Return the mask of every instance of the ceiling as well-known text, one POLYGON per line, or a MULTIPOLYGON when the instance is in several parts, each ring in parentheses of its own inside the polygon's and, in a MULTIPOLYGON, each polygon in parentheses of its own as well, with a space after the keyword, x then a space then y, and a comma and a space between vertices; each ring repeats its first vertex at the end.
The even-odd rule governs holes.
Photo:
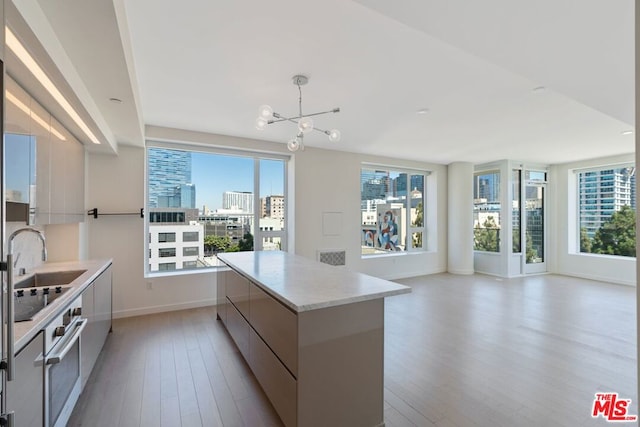
POLYGON ((295 74, 307 74, 310 83, 303 87, 303 111, 308 113, 340 107, 341 113, 315 117, 318 128, 340 128, 343 140, 334 144, 318 131, 305 136, 305 144, 311 146, 446 164, 456 161, 480 163, 503 159, 552 164, 634 152, 635 136, 621 133, 634 128, 634 0, 540 0, 536 2, 505 0, 468 1, 402 0, 331 0, 217 1, 121 0, 88 2, 81 0, 14 0, 15 5, 63 74, 78 77, 66 80, 107 139, 126 145, 143 145, 144 125, 163 126, 286 143, 296 133, 293 123, 274 123, 261 132, 254 127, 258 106, 267 103, 284 116, 298 113, 298 91, 290 79, 295 74), (118 105, 108 98, 123 100, 118 105))

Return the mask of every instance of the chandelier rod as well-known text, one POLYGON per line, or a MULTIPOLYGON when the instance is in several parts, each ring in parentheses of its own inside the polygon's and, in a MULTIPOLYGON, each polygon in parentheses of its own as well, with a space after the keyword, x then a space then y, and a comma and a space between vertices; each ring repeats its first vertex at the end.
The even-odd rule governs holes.
MULTIPOLYGON (((339 108, 336 108, 336 109, 323 112, 319 113, 309 114, 309 115, 291 118, 287 118, 279 116, 278 113, 274 113, 274 117, 279 117, 279 119, 277 120, 270 120, 266 123, 270 124, 284 121, 288 121, 297 124, 297 121, 294 119, 298 119, 301 117, 307 117, 322 114, 334 112, 339 112, 339 108)), ((316 127, 312 128, 318 131, 327 135, 330 135, 330 131, 321 129, 316 127)), ((302 132, 299 133, 302 134, 302 132)))
POLYGON ((273 117, 277 118, 277 120, 268 120, 267 124, 270 124, 285 121, 292 121, 297 124, 296 120, 305 117, 310 117, 330 113, 336 113, 340 112, 340 108, 334 108, 330 110, 303 115, 291 117, 285 117, 276 112, 273 113, 273 117))
POLYGON ((299 90, 299 116, 301 117, 303 116, 302 111, 302 94, 301 87, 299 79, 296 82, 297 85, 299 90))

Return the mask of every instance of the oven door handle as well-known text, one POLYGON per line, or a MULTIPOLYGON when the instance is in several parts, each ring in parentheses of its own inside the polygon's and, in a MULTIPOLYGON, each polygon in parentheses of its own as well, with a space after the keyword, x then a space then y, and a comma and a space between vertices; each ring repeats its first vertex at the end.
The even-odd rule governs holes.
POLYGON ((58 351, 54 349, 51 355, 46 357, 46 364, 49 365, 60 363, 62 360, 71 349, 79 338, 87 323, 87 319, 83 318, 75 323, 75 329, 73 335, 69 339, 64 342, 63 348, 58 351))

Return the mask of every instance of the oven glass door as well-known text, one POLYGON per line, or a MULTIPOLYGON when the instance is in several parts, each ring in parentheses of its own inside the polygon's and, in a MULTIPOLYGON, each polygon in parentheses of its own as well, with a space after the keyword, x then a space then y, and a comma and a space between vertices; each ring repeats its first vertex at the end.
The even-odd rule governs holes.
POLYGON ((54 426, 71 395, 79 381, 80 377, 80 340, 76 338, 75 342, 67 354, 62 358, 60 362, 49 366, 48 371, 48 380, 49 388, 48 401, 50 426, 54 426))

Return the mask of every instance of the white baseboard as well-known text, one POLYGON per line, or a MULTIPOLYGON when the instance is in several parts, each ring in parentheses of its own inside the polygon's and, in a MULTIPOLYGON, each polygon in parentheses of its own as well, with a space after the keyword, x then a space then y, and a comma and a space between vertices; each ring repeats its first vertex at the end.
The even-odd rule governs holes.
POLYGON ((470 270, 448 270, 448 273, 458 275, 471 275, 475 273, 476 271, 472 269, 470 270))
POLYGON ((636 287, 636 282, 632 282, 621 280, 615 280, 610 277, 602 276, 587 274, 577 274, 573 272, 569 273, 570 272, 556 272, 555 274, 568 276, 597 281, 616 284, 620 285, 631 286, 636 287))
POLYGON ((395 280, 404 279, 422 276, 435 274, 442 273, 446 272, 446 268, 442 267, 438 267, 440 268, 435 268, 429 271, 402 271, 404 272, 389 275, 379 276, 378 277, 385 280, 395 280))
POLYGON ((138 316, 166 312, 204 307, 217 305, 217 299, 205 299, 207 300, 202 300, 187 302, 176 304, 171 304, 137 308, 133 309, 114 311, 112 315, 114 319, 138 316))

